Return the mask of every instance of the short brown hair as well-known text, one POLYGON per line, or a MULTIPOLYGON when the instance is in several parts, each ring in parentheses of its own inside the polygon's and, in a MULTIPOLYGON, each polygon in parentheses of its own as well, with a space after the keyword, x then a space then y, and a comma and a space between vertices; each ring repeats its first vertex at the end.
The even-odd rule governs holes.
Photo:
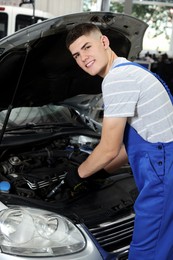
POLYGON ((99 28, 99 27, 94 24, 90 23, 81 23, 83 24, 79 24, 72 28, 68 33, 66 39, 66 46, 69 50, 69 46, 76 40, 80 37, 84 35, 86 35, 94 31, 96 31, 101 32, 99 28))

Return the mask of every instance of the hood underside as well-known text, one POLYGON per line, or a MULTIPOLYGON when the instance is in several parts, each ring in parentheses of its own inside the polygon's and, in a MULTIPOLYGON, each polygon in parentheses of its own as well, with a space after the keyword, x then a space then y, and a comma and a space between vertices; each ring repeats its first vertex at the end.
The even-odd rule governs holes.
POLYGON ((65 45, 65 39, 68 31, 76 24, 84 22, 91 22, 97 24, 103 33, 109 37, 111 47, 118 56, 126 57, 130 60, 134 60, 142 49, 142 42, 145 31, 147 27, 147 24, 133 17, 123 14, 119 14, 100 12, 91 12, 87 13, 81 13, 68 15, 47 20, 23 29, 10 36, 5 38, 0 41, 0 75, 1 89, 3 93, 0 97, 1 110, 5 109, 11 105, 12 107, 29 106, 40 106, 51 103, 55 104, 68 98, 81 94, 97 94, 101 92, 101 78, 97 76, 90 76, 84 72, 78 67, 65 45))

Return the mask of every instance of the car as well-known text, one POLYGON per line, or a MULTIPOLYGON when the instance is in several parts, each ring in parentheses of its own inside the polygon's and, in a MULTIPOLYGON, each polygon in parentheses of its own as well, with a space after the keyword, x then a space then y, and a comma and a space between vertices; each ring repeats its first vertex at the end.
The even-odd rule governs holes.
POLYGON ((0 244, 0 260, 33 260, 37 259, 52 260, 101 260, 115 259, 122 260, 127 259, 130 242, 132 237, 135 214, 133 208, 138 193, 130 166, 126 165, 111 175, 97 173, 75 189, 70 188, 66 180, 66 175, 70 169, 75 169, 83 162, 96 146, 99 143, 103 113, 103 106, 101 92, 101 78, 97 76, 91 77, 80 69, 65 46, 65 39, 68 31, 77 23, 88 22, 97 24, 105 35, 109 37, 112 49, 119 55, 132 60, 136 59, 142 48, 142 42, 147 24, 129 15, 107 12, 83 12, 49 19, 25 28, 0 40, 0 80, 1 84, 0 107, 0 244))

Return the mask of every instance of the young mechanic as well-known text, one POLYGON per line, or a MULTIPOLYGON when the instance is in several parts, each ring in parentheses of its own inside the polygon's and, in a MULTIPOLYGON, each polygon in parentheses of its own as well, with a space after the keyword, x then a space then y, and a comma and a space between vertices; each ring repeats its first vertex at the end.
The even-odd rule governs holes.
POLYGON ((109 40, 106 36, 102 34, 98 27, 90 23, 76 25, 68 34, 66 40, 67 47, 79 66, 86 72, 93 76, 98 75, 103 78, 102 87, 104 106, 104 113, 101 138, 100 142, 86 160, 80 165, 76 174, 74 172, 67 175, 67 179, 76 178, 86 178, 103 169, 110 173, 125 163, 129 161, 139 191, 139 195, 135 203, 135 223, 132 241, 130 247, 129 260, 173 260, 173 202, 172 204, 173 193, 173 100, 167 87, 154 75, 149 71, 122 57, 118 57, 109 46, 109 40))

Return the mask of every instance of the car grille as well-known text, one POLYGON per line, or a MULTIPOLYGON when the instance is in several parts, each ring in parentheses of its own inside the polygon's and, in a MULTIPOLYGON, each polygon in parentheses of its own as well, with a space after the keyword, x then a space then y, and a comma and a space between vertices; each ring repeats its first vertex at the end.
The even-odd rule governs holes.
POLYGON ((120 256, 116 259, 123 260, 127 259, 129 246, 132 238, 132 236, 134 225, 134 216, 135 216, 132 212, 132 214, 117 220, 113 222, 108 222, 100 224, 94 227, 90 228, 90 231, 97 241, 102 247, 105 251, 112 253, 118 253, 116 254, 120 256))

